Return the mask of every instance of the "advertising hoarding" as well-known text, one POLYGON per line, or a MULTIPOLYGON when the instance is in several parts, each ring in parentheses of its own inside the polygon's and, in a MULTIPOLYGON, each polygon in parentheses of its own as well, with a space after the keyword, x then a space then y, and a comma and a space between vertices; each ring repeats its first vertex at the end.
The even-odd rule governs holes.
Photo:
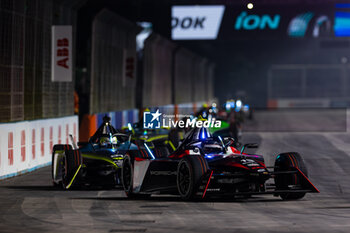
POLYGON ((52 75, 51 80, 54 82, 72 82, 72 58, 73 60, 72 53, 73 55, 72 46, 72 26, 61 26, 53 25, 52 28, 52 65, 51 69, 52 75))
POLYGON ((350 36, 350 4, 321 4, 319 5, 282 5, 274 7, 270 7, 267 5, 256 6, 250 10, 245 6, 226 6, 222 5, 194 6, 172 6, 172 40, 202 40, 200 39, 212 40, 261 39, 266 39, 321 38, 329 38, 350 36))

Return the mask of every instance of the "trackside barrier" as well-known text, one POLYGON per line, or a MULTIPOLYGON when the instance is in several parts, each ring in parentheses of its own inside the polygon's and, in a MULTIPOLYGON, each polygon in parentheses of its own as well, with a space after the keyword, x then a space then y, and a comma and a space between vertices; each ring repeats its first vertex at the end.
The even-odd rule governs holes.
POLYGON ((284 98, 282 99, 268 99, 267 103, 267 107, 270 109, 283 108, 320 108, 339 107, 343 107, 348 105, 346 104, 342 104, 338 106, 336 105, 337 103, 327 98, 301 98, 297 99, 289 98, 284 98))
POLYGON ((347 127, 346 132, 349 133, 350 133, 350 109, 347 109, 346 112, 346 119, 347 117, 346 121, 346 125, 347 127))
POLYGON ((67 117, 29 121, 25 121, 13 123, 0 124, 0 179, 6 178, 29 172, 41 167, 51 164, 51 155, 53 145, 59 143, 70 144, 69 137, 71 133, 76 141, 79 137, 78 126, 78 116, 69 116, 67 117))
POLYGON ((350 110, 349 108, 350 104, 350 100, 339 100, 337 101, 326 98, 322 99, 323 98, 316 98, 310 99, 312 98, 306 99, 307 98, 294 99, 288 98, 290 99, 284 98, 286 99, 269 99, 267 102, 267 107, 268 109, 299 108, 333 108, 331 107, 340 108, 347 108, 346 111, 346 122, 347 127, 346 132, 350 133, 350 110))

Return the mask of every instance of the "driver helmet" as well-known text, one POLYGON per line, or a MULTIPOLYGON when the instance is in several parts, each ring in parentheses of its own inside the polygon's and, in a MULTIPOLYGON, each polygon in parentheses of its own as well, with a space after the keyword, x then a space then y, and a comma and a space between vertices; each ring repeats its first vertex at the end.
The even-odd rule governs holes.
POLYGON ((113 148, 115 148, 117 146, 118 142, 117 136, 112 136, 111 139, 111 143, 113 148))
POLYGON ((111 144, 111 137, 108 135, 104 135, 100 137, 99 142, 100 146, 102 147, 106 147, 111 144))
POLYGON ((209 154, 214 153, 218 153, 222 152, 222 146, 218 143, 214 141, 210 142, 212 143, 204 144, 202 150, 203 148, 204 153, 209 154))

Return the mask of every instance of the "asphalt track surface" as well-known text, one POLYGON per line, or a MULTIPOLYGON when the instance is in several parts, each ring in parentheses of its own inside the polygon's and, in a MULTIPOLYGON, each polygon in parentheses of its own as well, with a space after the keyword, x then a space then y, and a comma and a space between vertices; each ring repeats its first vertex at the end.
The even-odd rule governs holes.
POLYGON ((0 232, 142 232, 280 232, 350 232, 350 134, 339 132, 251 132, 244 134, 243 142, 260 142, 260 147, 256 152, 265 155, 267 165, 273 165, 276 155, 280 152, 298 151, 304 158, 309 171, 309 176, 311 180, 320 191, 320 194, 308 194, 300 201, 283 201, 279 198, 270 195, 256 196, 249 199, 210 199, 198 202, 185 202, 174 196, 153 196, 147 200, 128 200, 122 190, 101 190, 97 189, 64 191, 56 190, 51 186, 50 169, 44 168, 18 177, 0 181, 0 232))

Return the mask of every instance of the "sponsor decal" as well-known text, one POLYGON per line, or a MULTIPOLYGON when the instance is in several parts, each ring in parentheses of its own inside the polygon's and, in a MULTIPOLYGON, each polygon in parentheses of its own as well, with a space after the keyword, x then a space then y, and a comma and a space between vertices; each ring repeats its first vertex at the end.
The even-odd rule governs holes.
POLYGON ((304 37, 308 27, 308 25, 310 21, 314 15, 315 14, 311 12, 307 12, 307 13, 300 14, 293 18, 290 22, 288 28, 288 35, 292 37, 304 37))
POLYGON ((250 14, 250 15, 245 11, 244 11, 240 13, 236 19, 235 26, 235 30, 253 30, 257 29, 260 30, 269 29, 274 30, 278 28, 280 21, 280 15, 276 14, 272 16, 267 14, 262 15, 262 16, 250 14))
POLYGON ((52 28, 52 62, 51 66, 52 74, 52 82, 72 82, 72 53, 73 55, 72 48, 72 26, 61 26, 54 25, 52 28))
POLYGON ((175 171, 151 171, 150 174, 156 176, 164 175, 166 176, 173 175, 177 175, 177 172, 175 171))
POLYGON ((124 49, 123 54, 123 78, 122 83, 123 87, 126 87, 128 82, 130 82, 130 80, 134 79, 136 74, 136 54, 134 50, 128 49, 124 49))
POLYGON ((224 12, 226 6, 220 5, 213 5, 209 6, 172 6, 172 18, 171 22, 172 30, 172 39, 177 40, 216 39, 218 34, 224 12))
POLYGON ((331 22, 327 15, 320 15, 316 20, 313 30, 313 37, 320 37, 322 34, 329 35, 331 31, 331 22))

